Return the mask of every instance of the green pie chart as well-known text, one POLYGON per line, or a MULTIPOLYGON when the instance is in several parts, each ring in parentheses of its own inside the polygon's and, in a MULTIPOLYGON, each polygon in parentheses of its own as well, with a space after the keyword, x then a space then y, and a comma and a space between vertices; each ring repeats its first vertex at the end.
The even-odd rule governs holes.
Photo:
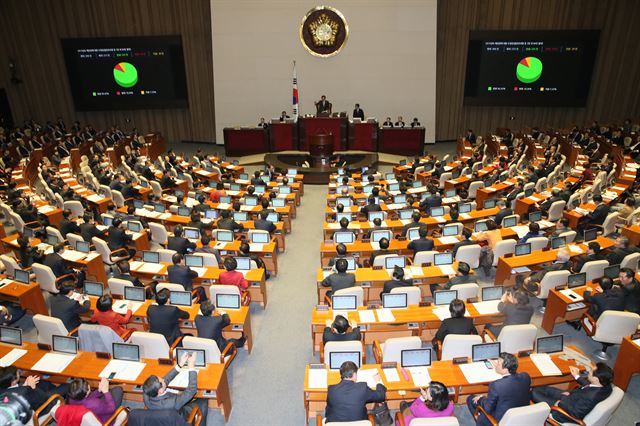
POLYGON ((516 76, 519 81, 527 84, 532 83, 538 80, 541 76, 543 67, 542 62, 538 58, 534 57, 526 57, 519 62, 516 69, 516 76))
POLYGON ((121 62, 116 64, 113 70, 114 79, 118 85, 124 88, 130 88, 134 86, 138 81, 138 74, 137 70, 134 65, 127 62, 121 62))

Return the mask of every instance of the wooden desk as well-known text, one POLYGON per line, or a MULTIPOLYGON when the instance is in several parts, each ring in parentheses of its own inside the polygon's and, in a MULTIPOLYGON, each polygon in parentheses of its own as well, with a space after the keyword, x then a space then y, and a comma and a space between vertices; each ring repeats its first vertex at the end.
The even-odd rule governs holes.
MULTIPOLYGON (((549 292, 541 326, 547 333, 552 334, 555 324, 561 322, 575 320, 579 320, 587 310, 590 304, 582 300, 586 307, 579 309, 568 311, 568 305, 576 302, 566 296, 556 289, 551 289, 549 292)), ((598 283, 590 283, 584 286, 571 289, 576 293, 582 296, 584 292, 588 290, 594 293, 598 283)))
POLYGON ((223 131, 225 151, 226 155, 235 157, 269 152, 269 136, 267 127, 242 127, 240 128, 224 128, 223 131))
MULTIPOLYGON (((0 299, 6 301, 19 303, 22 308, 31 312, 34 314, 49 315, 49 312, 43 297, 41 288, 37 282, 31 282, 28 284, 24 284, 13 281, 0 287, 0 299)), ((6 278, 6 276, 2 274, 2 278, 6 278)))
MULTIPOLYGON (((429 368, 429 374, 432 380, 442 382, 445 386, 455 388, 453 398, 455 403, 463 403, 467 395, 487 393, 489 383, 480 383, 470 384, 466 379, 459 366, 450 361, 434 361, 429 368)), ((529 374, 532 380, 532 386, 555 385, 565 389, 575 380, 570 373, 569 367, 577 364, 572 360, 562 360, 559 353, 550 356, 563 374, 559 376, 543 376, 528 356, 519 358, 518 372, 525 372, 529 374)), ((418 388, 414 385, 413 380, 406 380, 402 373, 398 371, 400 382, 387 382, 381 368, 381 364, 364 364, 361 369, 377 369, 383 382, 387 389, 386 400, 392 410, 399 408, 400 401, 411 401, 420 395, 418 388)), ((303 397, 308 424, 309 415, 323 414, 326 406, 327 389, 311 388, 309 384, 309 364, 305 369, 305 373, 303 397)), ((340 383, 339 371, 329 370, 327 385, 340 383)))
POLYGON ((383 127, 378 130, 378 151, 392 154, 412 156, 417 155, 422 155, 424 150, 425 134, 425 127, 407 128, 389 128, 383 127))
MULTIPOLYGON (((557 250, 553 250, 541 251, 535 251, 528 255, 507 257, 501 256, 498 261, 496 272, 495 284, 499 285, 511 276, 511 269, 521 267, 527 267, 555 261, 557 256, 557 250)), ((615 242, 608 238, 600 236, 596 239, 602 249, 607 249, 613 246, 615 242)), ((571 246, 577 246, 583 251, 580 253, 571 252, 572 257, 586 253, 587 248, 587 244, 583 243, 571 246)))
POLYGON ((302 151, 309 151, 310 141, 312 136, 321 134, 326 135, 331 135, 334 151, 341 151, 345 149, 347 145, 347 117, 300 117, 298 121, 299 133, 298 149, 302 151))
MULTIPOLYGON (((347 311, 349 322, 354 321, 360 326, 365 345, 372 344, 374 340, 384 341, 390 337, 417 336, 424 341, 431 341, 442 322, 434 312, 434 306, 423 307, 416 305, 411 305, 403 309, 391 309, 395 321, 388 323, 377 321, 373 323, 361 323, 358 311, 367 311, 367 307, 360 307, 356 310, 347 311)), ((322 336, 327 320, 333 320, 333 311, 330 309, 326 311, 319 311, 314 306, 311 319, 311 334, 314 355, 319 350, 322 336)), ((465 303, 466 307, 470 317, 474 319, 474 324, 482 327, 477 331, 481 332, 484 325, 503 321, 504 316, 498 312, 486 315, 481 315, 472 303, 465 303)), ((442 309, 448 309, 447 305, 442 309)))
MULTIPOLYGON (((63 383, 72 378, 82 378, 88 380, 94 389, 100 381, 99 375, 109 362, 108 359, 97 358, 96 354, 92 352, 80 352, 62 373, 49 373, 31 369, 38 360, 48 352, 37 348, 37 344, 25 343, 21 348, 27 350, 26 354, 16 361, 13 365, 29 374, 50 375, 49 380, 55 383, 63 383)), ((227 421, 232 408, 227 374, 223 364, 210 364, 198 371, 197 385, 198 391, 196 397, 208 399, 209 408, 219 408, 227 421)), ((123 387, 125 400, 142 402, 142 384, 151 375, 162 377, 168 373, 174 366, 160 364, 158 360, 152 359, 144 359, 146 366, 139 376, 133 381, 121 381, 117 379, 111 380, 112 383, 123 387)), ((0 344, 0 357, 4 356, 17 346, 0 344)))
POLYGON ((619 350, 614 368, 614 384, 624 391, 626 391, 633 375, 640 372, 640 362, 638 362, 640 355, 640 346, 629 337, 624 337, 619 350))
POLYGON ((355 123, 351 122, 349 125, 349 135, 348 150, 377 151, 378 139, 378 122, 367 122, 355 123))
POLYGON ((622 230, 620 235, 625 236, 629 239, 630 244, 635 246, 640 245, 640 226, 636 225, 631 225, 629 226, 625 226, 622 230))
POLYGON ((515 179, 508 179, 503 182, 499 182, 485 188, 478 188, 476 195, 476 202, 478 206, 483 206, 486 199, 495 197, 512 188, 515 182, 515 179))

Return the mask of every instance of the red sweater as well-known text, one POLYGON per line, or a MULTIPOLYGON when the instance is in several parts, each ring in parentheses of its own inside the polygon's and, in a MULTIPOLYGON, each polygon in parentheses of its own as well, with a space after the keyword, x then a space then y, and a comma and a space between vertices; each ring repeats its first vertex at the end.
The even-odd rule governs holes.
POLYGON ((100 311, 96 309, 93 314, 90 320, 104 326, 110 327, 116 333, 121 336, 126 332, 125 328, 120 325, 122 324, 127 324, 132 316, 132 312, 130 308, 124 316, 115 312, 112 310, 105 312, 100 311))
POLYGON ((219 282, 221 284, 228 285, 232 285, 236 286, 242 290, 248 289, 249 284, 241 272, 235 271, 225 271, 220 273, 219 282))

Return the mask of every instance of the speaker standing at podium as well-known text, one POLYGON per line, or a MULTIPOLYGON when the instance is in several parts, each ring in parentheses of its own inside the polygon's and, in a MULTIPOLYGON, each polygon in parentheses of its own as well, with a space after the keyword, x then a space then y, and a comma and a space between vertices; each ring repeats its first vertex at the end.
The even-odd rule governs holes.
POLYGON ((317 111, 317 115, 324 114, 331 114, 332 104, 328 101, 326 100, 326 96, 322 94, 320 101, 316 101, 315 104, 317 111))
POLYGON ((352 114, 353 118, 360 118, 363 122, 365 118, 364 112, 360 107, 360 106, 357 102, 356 104, 352 114))

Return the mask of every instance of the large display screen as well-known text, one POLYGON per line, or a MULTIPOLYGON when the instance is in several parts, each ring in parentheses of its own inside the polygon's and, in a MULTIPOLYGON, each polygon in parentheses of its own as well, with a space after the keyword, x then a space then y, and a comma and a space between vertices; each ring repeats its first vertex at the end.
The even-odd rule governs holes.
POLYGON ((182 43, 180 36, 146 36, 139 37, 61 39, 69 81, 76 109, 81 111, 95 110, 166 108, 188 108, 188 100, 182 43))
POLYGON ((470 31, 467 62, 464 103, 470 105, 516 106, 585 106, 589 92, 593 67, 598 47, 599 31, 595 30, 586 31, 470 31))

